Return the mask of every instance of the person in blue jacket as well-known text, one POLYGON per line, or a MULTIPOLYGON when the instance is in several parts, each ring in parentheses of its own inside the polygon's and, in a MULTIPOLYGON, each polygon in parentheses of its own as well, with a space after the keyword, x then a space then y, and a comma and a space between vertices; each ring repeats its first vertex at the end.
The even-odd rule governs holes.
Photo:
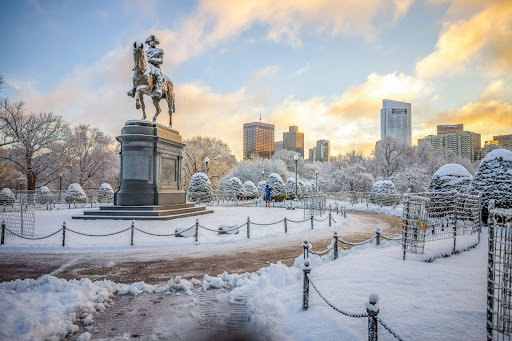
POLYGON ((265 188, 266 207, 270 207, 271 198, 270 193, 271 189, 268 185, 268 183, 265 188))

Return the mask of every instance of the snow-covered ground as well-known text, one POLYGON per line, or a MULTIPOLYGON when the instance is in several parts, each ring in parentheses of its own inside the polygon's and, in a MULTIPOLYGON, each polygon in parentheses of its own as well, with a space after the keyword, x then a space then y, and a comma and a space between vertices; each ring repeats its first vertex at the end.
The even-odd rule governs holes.
MULTIPOLYGON (((10 235, 6 235, 5 244, 0 247, 0 252, 18 252, 22 251, 41 252, 108 251, 132 249, 159 248, 190 246, 194 244, 195 222, 197 217, 191 217, 165 221, 135 221, 135 227, 144 231, 156 234, 173 234, 177 228, 185 228, 194 227, 185 233, 189 238, 151 236, 135 230, 134 235, 134 246, 130 246, 130 229, 117 235, 102 237, 91 237, 83 236, 73 233, 69 229, 88 234, 108 234, 129 228, 132 222, 128 220, 72 220, 70 216, 82 214, 82 209, 71 210, 35 211, 35 230, 34 237, 40 237, 48 235, 60 229, 65 220, 67 229, 65 238, 66 246, 62 247, 62 232, 51 237, 39 240, 31 240, 23 239, 10 235)), ((327 214, 314 217, 320 221, 314 221, 314 230, 311 230, 310 220, 296 224, 288 220, 288 232, 285 236, 283 217, 296 221, 304 220, 304 210, 287 210, 283 208, 248 207, 219 207, 215 206, 213 214, 198 216, 199 224, 210 229, 216 230, 222 225, 234 225, 241 226, 247 222, 247 217, 251 218, 250 241, 247 237, 246 226, 242 227, 239 234, 218 235, 217 233, 199 228, 199 242, 203 245, 216 244, 247 243, 253 241, 269 240, 280 237, 297 235, 344 226, 350 219, 334 213, 332 227, 328 227, 327 214), (271 223, 281 221, 277 224, 260 226, 254 223, 271 223)))

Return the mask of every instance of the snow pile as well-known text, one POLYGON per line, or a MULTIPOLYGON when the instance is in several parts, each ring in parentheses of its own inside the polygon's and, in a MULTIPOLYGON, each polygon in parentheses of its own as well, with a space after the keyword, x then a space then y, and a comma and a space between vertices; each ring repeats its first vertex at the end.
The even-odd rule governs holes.
POLYGON ((376 203, 384 205, 392 205, 400 203, 400 198, 396 191, 394 184, 388 180, 377 180, 374 184, 369 195, 370 202, 376 203))
POLYGON ((224 225, 220 225, 218 229, 219 233, 217 234, 238 234, 239 232, 239 225, 230 225, 222 224, 224 225))
MULTIPOLYGON (((295 192, 296 188, 295 183, 295 178, 289 177, 291 178, 288 178, 285 184, 285 188, 287 195, 287 199, 293 200, 294 198, 295 200, 295 192)), ((303 196, 302 193, 301 187, 298 185, 299 183, 297 185, 297 195, 300 199, 303 196)))
POLYGON ((15 197, 11 190, 8 188, 3 188, 0 192, 0 204, 10 204, 14 203, 15 199, 15 197))
POLYGON ((176 237, 186 237, 184 238, 194 237, 195 235, 195 226, 183 227, 184 226, 179 226, 175 228, 176 237))
POLYGON ((247 199, 256 199, 259 197, 259 193, 258 189, 255 184, 251 181, 246 181, 244 184, 245 192, 246 190, 247 199))
POLYGON ((246 193, 245 188, 240 179, 236 177, 231 177, 233 178, 230 178, 225 187, 225 192, 230 196, 234 198, 236 198, 240 200, 244 200, 246 197, 246 193))
POLYGON ((446 164, 441 167, 436 171, 428 188, 428 192, 442 192, 457 191, 463 193, 468 191, 473 177, 471 175, 464 167, 458 164, 446 164))
POLYGON ((104 184, 101 184, 97 194, 97 202, 100 203, 113 203, 114 199, 114 191, 110 184, 106 183, 102 183, 104 184))
POLYGON ((260 194, 260 198, 263 199, 265 199, 265 193, 266 181, 260 181, 257 186, 258 192, 260 194))
POLYGON ((194 202, 208 202, 212 200, 213 196, 213 191, 210 180, 206 174, 201 172, 196 172, 198 173, 193 174, 189 183, 187 191, 187 200, 194 202))
POLYGON ((87 199, 86 193, 83 190, 81 186, 77 183, 70 184, 64 196, 66 203, 86 203, 87 199))
POLYGON ((183 279, 181 279, 181 276, 176 276, 175 279, 170 279, 167 284, 168 285, 168 289, 170 293, 175 293, 178 291, 182 291, 188 296, 192 295, 192 293, 191 289, 192 289, 194 285, 199 285, 202 283, 194 278, 190 281, 183 279))
POLYGON ((39 204, 47 204, 52 202, 52 196, 51 192, 47 186, 41 186, 36 190, 35 195, 35 202, 39 204))
POLYGON ((121 295, 138 295, 144 293, 154 293, 156 292, 156 288, 154 286, 147 284, 143 281, 139 281, 141 282, 137 282, 130 285, 124 284, 117 284, 118 288, 118 293, 121 295))
POLYGON ((270 193, 271 195, 271 199, 277 202, 281 202, 285 200, 287 196, 285 185, 280 175, 276 173, 271 173, 267 179, 267 183, 271 189, 270 193))
POLYGON ((512 208, 512 152, 504 149, 496 149, 487 154, 481 162, 472 182, 470 192, 472 194, 481 195, 482 199, 482 217, 483 221, 487 221, 488 211, 487 207, 491 199, 494 199, 496 208, 512 208))

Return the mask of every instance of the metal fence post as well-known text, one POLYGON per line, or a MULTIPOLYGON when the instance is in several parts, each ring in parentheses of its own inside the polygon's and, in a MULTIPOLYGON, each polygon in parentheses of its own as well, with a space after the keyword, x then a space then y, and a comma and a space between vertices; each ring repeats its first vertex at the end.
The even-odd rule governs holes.
POLYGON ((337 232, 334 232, 333 238, 334 240, 334 246, 333 244, 334 248, 334 259, 335 261, 338 257, 338 236, 337 232))
POLYGON ((366 309, 368 314, 368 341, 378 341, 378 331, 377 318, 379 311, 378 302, 380 297, 376 294, 371 294, 369 297, 369 301, 366 305, 366 309))
POLYGON ((381 236, 382 230, 378 227, 376 230, 376 246, 379 246, 381 241, 381 236))
POLYGON ((2 220, 1 229, 1 242, 0 244, 3 245, 5 241, 5 232, 6 224, 5 220, 2 220))
POLYGON ((346 208, 343 208, 343 217, 346 218, 346 208))
POLYGON ((198 234, 199 226, 199 222, 198 218, 196 218, 195 227, 195 242, 199 241, 198 240, 198 234))
POLYGON ((134 230, 135 224, 134 220, 132 220, 131 227, 131 246, 135 245, 134 244, 134 230))
POLYGON ((332 225, 331 219, 332 220, 331 216, 331 212, 329 210, 328 216, 329 214, 329 227, 333 226, 332 225))
POLYGON ((452 255, 456 253, 456 245, 457 227, 457 218, 458 202, 457 198, 455 195, 454 213, 454 239, 452 255))
POLYGON ((303 268, 304 275, 303 296, 303 310, 307 310, 309 306, 309 275, 311 270, 310 268, 310 264, 311 264, 309 259, 305 259, 304 262, 304 270, 303 268))
POLYGON ((251 239, 250 238, 250 217, 247 217, 247 238, 251 239))
POLYGON ((311 222, 311 229, 315 228, 314 227, 313 225, 314 219, 313 214, 312 213, 310 218, 311 222))
POLYGON ((336 213, 338 216, 339 212, 338 203, 336 201, 336 213))
POLYGON ((489 228, 488 235, 488 260, 487 295, 487 320, 486 324, 487 334, 487 340, 491 341, 493 340, 494 308, 494 296, 495 292, 494 288, 495 284, 494 267, 494 259, 495 249, 494 236, 495 238, 494 222, 492 218, 491 211, 494 207, 494 199, 489 203, 488 212, 488 222, 489 228))
POLYGON ((64 220, 62 228, 62 247, 66 246, 65 245, 65 239, 66 227, 66 223, 64 220))
POLYGON ((303 246, 304 250, 304 259, 310 258, 309 257, 309 243, 307 239, 304 239, 303 243, 301 245, 303 246))
POLYGON ((285 233, 287 233, 287 219, 285 216, 284 221, 284 225, 285 233))

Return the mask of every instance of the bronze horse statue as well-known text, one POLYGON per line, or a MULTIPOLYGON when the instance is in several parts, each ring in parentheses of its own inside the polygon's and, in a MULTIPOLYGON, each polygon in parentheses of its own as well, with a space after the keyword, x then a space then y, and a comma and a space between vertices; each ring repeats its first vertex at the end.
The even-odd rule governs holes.
POLYGON ((133 48, 134 64, 133 87, 136 91, 129 91, 127 96, 135 97, 136 101, 136 108, 138 109, 142 108, 143 113, 142 120, 146 120, 145 106, 143 94, 150 96, 156 109, 156 112, 152 119, 154 123, 161 111, 159 100, 164 99, 167 101, 169 116, 169 127, 172 127, 172 115, 175 111, 175 101, 174 86, 169 76, 163 75, 162 89, 162 93, 160 96, 156 91, 156 81, 154 76, 150 75, 147 66, 146 58, 143 44, 134 42, 133 48))

